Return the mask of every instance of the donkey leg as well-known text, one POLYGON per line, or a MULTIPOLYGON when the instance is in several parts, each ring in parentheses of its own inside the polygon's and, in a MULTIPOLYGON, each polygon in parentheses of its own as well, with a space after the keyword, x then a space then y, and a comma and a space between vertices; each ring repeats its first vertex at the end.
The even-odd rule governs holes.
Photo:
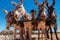
POLYGON ((14 40, 16 39, 16 29, 14 29, 14 40))
POLYGON ((22 37, 22 40, 24 40, 22 31, 21 33, 22 37))
POLYGON ((30 27, 28 31, 29 35, 29 40, 32 40, 31 33, 32 32, 30 27))
POLYGON ((42 32, 45 36, 45 40, 47 40, 47 37, 46 30, 42 30, 42 32))
POLYGON ((24 40, 23 36, 23 32, 21 31, 22 36, 22 40, 24 40))
POLYGON ((38 29, 38 40, 40 40, 40 29, 38 29))
POLYGON ((25 28, 24 39, 25 40, 26 40, 27 35, 26 37, 27 34, 26 33, 26 28, 25 28))
POLYGON ((51 40, 53 40, 52 35, 52 31, 51 26, 50 28, 51 40))
POLYGON ((20 32, 20 40, 23 40, 23 34, 21 29, 20 32))
POLYGON ((42 40, 43 40, 43 31, 41 30, 42 31, 42 35, 41 36, 42 40))
POLYGON ((27 39, 29 39, 29 32, 27 30, 27 39))
POLYGON ((21 29, 20 32, 20 40, 22 40, 21 33, 21 29))
POLYGON ((56 27, 54 27, 54 31, 56 36, 56 39, 59 40, 58 35, 57 37, 57 32, 56 27))
POLYGON ((46 30, 47 37, 49 40, 49 34, 48 31, 50 30, 46 30))

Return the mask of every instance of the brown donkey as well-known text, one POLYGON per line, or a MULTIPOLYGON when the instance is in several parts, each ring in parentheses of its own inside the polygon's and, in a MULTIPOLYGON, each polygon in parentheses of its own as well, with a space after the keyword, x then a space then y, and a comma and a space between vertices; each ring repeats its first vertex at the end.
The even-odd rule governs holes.
POLYGON ((43 4, 39 4, 36 0, 34 0, 35 3, 38 7, 38 19, 37 17, 38 21, 37 19, 38 25, 37 27, 38 31, 38 40, 40 40, 40 28, 42 31, 42 33, 44 33, 46 38, 44 39, 46 40, 47 39, 46 32, 46 24, 45 26, 46 18, 46 12, 45 14, 46 10, 46 0, 44 0, 44 3, 43 4))
POLYGON ((33 28, 37 27, 36 26, 36 22, 35 24, 36 21, 35 16, 35 12, 33 8, 31 11, 32 15, 32 19, 30 20, 28 20, 26 15, 24 16, 23 17, 24 24, 25 34, 25 40, 26 40, 26 34, 27 36, 26 30, 28 30, 29 34, 28 32, 29 36, 29 40, 32 40, 32 36, 31 38, 33 28))
POLYGON ((15 13, 17 16, 17 17, 16 21, 20 21, 20 16, 27 16, 27 19, 31 20, 31 17, 27 12, 23 5, 23 0, 20 0, 20 4, 14 3, 16 2, 11 2, 16 8, 15 13))
MULTIPOLYGON (((57 16, 55 12, 54 6, 55 4, 55 0, 53 0, 52 6, 51 4, 50 7, 47 1, 48 12, 48 14, 49 12, 48 17, 46 21, 46 26, 48 26, 50 30, 51 38, 51 40, 53 40, 52 35, 52 29, 50 28, 54 27, 54 31, 56 36, 56 39, 59 40, 57 34, 57 30, 56 32, 57 28, 57 16)), ((48 29, 47 32, 47 36, 49 39, 48 33, 48 29)))
MULTIPOLYGON (((32 24, 31 25, 31 21, 28 20, 31 20, 31 16, 27 13, 23 5, 23 0, 20 0, 20 4, 19 5, 14 2, 11 3, 16 7, 15 13, 17 16, 18 17, 14 19, 16 19, 16 21, 20 21, 20 17, 22 14, 23 18, 24 26, 25 31, 24 29, 25 33, 26 36, 26 31, 28 28, 30 39, 31 40, 31 33, 30 35, 31 31, 30 29, 32 28, 30 28, 32 24)), ((26 38, 24 39, 26 40, 26 38)))
POLYGON ((15 40, 16 36, 16 30, 19 30, 20 32, 20 34, 21 40, 23 40, 22 37, 22 29, 24 29, 22 25, 23 25, 23 23, 15 20, 14 11, 13 9, 11 12, 9 12, 4 9, 2 9, 6 14, 6 22, 7 22, 6 26, 7 24, 6 29, 9 30, 9 28, 13 26, 14 28, 14 40, 15 40))
POLYGON ((26 40, 27 35, 26 31, 28 30, 28 32, 29 40, 32 40, 31 36, 32 30, 32 21, 28 19, 27 18, 28 15, 24 15, 23 17, 24 29, 25 31, 24 40, 26 40))

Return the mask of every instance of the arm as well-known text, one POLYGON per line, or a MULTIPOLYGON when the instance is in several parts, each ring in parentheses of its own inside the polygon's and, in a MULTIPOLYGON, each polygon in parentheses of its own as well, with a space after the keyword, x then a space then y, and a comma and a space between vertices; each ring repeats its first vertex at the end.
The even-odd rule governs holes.
POLYGON ((39 3, 35 0, 34 1, 34 2, 38 7, 39 5, 39 3))

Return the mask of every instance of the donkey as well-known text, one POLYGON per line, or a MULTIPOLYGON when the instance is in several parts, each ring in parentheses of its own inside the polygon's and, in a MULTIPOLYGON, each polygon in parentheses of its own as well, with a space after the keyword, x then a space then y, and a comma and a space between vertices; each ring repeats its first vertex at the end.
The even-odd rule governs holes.
POLYGON ((36 0, 34 0, 35 3, 38 7, 38 11, 39 9, 38 14, 38 19, 37 17, 38 21, 37 19, 38 25, 37 27, 38 31, 38 40, 40 40, 40 28, 42 31, 42 33, 44 33, 46 38, 44 39, 46 40, 47 39, 46 32, 46 24, 45 26, 46 18, 46 12, 45 14, 46 10, 46 0, 44 0, 43 4, 39 4, 36 0))
POLYGON ((26 40, 27 35, 26 30, 28 30, 28 32, 29 40, 32 40, 31 36, 32 30, 32 21, 27 19, 27 16, 25 14, 23 17, 24 29, 25 31, 24 40, 26 40))
POLYGON ((23 17, 25 14, 30 21, 32 17, 31 18, 30 14, 28 14, 23 5, 23 0, 20 0, 20 4, 14 3, 16 2, 10 2, 16 7, 15 14, 16 14, 18 18, 17 21, 19 21, 20 18, 19 18, 22 14, 23 17))
MULTIPOLYGON (((25 21, 27 19, 27 20, 31 20, 32 18, 26 11, 23 5, 23 0, 20 0, 20 4, 19 5, 16 3, 15 2, 11 2, 16 7, 15 14, 16 14, 17 18, 15 18, 16 19, 16 21, 20 21, 20 16, 22 16, 24 20, 23 21, 25 21), (26 18, 25 20, 24 18, 26 18)), ((26 28, 28 26, 28 27, 31 26, 31 22, 24 22, 24 28, 26 28), (29 23, 29 25, 27 25, 29 23), (27 24, 26 23, 27 23, 27 24)), ((30 28, 29 28, 30 29, 30 28)), ((26 31, 26 30, 25 31, 26 31)))
POLYGON ((29 40, 32 40, 31 36, 33 28, 35 28, 36 24, 35 21, 36 23, 35 14, 36 13, 34 9, 31 10, 32 15, 32 19, 30 20, 28 20, 26 15, 24 16, 23 17, 24 24, 25 34, 25 40, 26 40, 26 34, 27 36, 26 31, 28 29, 29 34, 28 32, 29 36, 29 40))
POLYGON ((15 10, 13 10, 9 12, 7 10, 3 9, 2 8, 3 11, 6 15, 6 23, 7 21, 6 26, 7 24, 6 29, 9 30, 9 28, 13 26, 14 28, 14 40, 15 40, 16 36, 16 30, 19 30, 20 32, 20 34, 21 40, 24 40, 22 39, 22 35, 23 25, 22 27, 23 23, 15 20, 14 11, 15 10))
MULTIPOLYGON (((49 13, 46 21, 46 26, 49 26, 51 36, 51 40, 53 40, 52 35, 52 29, 50 28, 54 27, 54 31, 56 36, 56 39, 59 40, 58 36, 57 35, 57 16, 55 12, 54 6, 55 4, 55 0, 53 0, 52 6, 51 4, 50 7, 47 1, 48 13, 49 13)), ((48 34, 48 30, 47 33, 47 37, 49 38, 48 34)))

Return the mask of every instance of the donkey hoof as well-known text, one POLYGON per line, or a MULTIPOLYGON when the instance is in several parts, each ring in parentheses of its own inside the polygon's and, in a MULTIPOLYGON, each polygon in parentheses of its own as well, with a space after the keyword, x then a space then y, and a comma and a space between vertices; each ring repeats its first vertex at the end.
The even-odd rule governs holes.
POLYGON ((50 39, 48 36, 47 39, 50 39))
POLYGON ((56 39, 59 40, 60 40, 60 39, 56 39))
POLYGON ((53 38, 50 39, 53 40, 53 38))

